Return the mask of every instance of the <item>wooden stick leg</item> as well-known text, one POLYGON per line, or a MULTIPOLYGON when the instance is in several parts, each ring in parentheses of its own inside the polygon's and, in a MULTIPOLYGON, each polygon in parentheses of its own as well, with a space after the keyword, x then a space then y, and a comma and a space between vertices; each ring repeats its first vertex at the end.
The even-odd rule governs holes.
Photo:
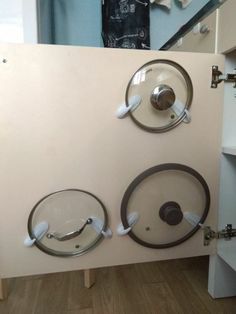
POLYGON ((0 279, 0 300, 3 300, 7 298, 7 280, 5 279, 0 279))
POLYGON ((95 281, 95 270, 87 269, 88 270, 84 270, 84 285, 86 288, 90 288, 94 285, 95 281))

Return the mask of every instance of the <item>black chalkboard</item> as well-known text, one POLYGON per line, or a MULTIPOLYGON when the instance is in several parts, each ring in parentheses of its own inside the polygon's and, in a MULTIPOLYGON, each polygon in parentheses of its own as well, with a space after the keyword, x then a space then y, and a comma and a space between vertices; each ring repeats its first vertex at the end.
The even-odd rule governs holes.
POLYGON ((150 49, 150 28, 149 5, 149 0, 103 0, 102 7, 102 34, 104 45, 104 47, 117 48, 142 49, 150 49))

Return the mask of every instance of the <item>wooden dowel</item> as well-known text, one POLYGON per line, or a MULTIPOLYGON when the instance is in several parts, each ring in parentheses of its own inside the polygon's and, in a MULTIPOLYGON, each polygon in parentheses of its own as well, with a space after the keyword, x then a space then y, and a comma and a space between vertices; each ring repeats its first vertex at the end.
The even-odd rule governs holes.
POLYGON ((84 285, 86 288, 90 288, 94 285, 95 281, 95 270, 87 269, 88 270, 84 270, 84 285))

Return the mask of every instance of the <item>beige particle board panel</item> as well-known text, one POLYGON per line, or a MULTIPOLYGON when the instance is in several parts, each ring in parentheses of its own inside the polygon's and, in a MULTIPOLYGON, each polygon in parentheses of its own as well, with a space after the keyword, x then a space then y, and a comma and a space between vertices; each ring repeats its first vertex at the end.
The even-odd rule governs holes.
POLYGON ((235 49, 236 47, 236 38, 235 34, 236 24, 236 1, 234 0, 228 0, 220 7, 219 12, 219 24, 218 45, 218 52, 221 53, 226 53, 231 51, 235 49))
POLYGON ((172 47, 170 49, 171 51, 175 51, 196 52, 209 53, 213 53, 215 52, 216 30, 216 23, 217 11, 215 11, 207 17, 202 21, 199 23, 201 26, 205 25, 209 28, 209 32, 202 34, 199 32, 195 35, 192 30, 188 33, 182 38, 183 42, 179 47, 177 43, 172 47))
POLYGON ((0 56, 8 61, 0 64, 0 141, 1 145, 0 164, 0 277, 4 278, 18 276, 89 268, 210 254, 215 252, 215 244, 203 247, 203 235, 201 230, 183 244, 169 249, 155 250, 143 247, 136 243, 130 237, 120 237, 115 234, 116 227, 120 221, 120 205, 122 197, 128 185, 139 173, 152 166, 168 162, 182 163, 194 168, 204 176, 210 188, 212 200, 210 212, 206 223, 216 228, 216 213, 218 205, 219 160, 221 148, 222 85, 215 89, 210 89, 211 69, 213 63, 224 69, 224 58, 219 55, 109 49, 37 45, 1 45, 0 56), (27 219, 32 208, 39 199, 52 192, 67 188, 78 188, 90 191, 99 197, 107 207, 109 216, 109 225, 114 232, 113 238, 104 240, 94 249, 83 256, 72 258, 60 258, 47 255, 37 249, 24 247, 23 241, 27 233, 27 219), (125 89, 132 74, 143 64, 154 59, 169 59, 179 63, 187 70, 193 82, 194 96, 191 111, 193 121, 189 124, 182 124, 170 132, 162 134, 151 134, 140 129, 128 117, 119 121, 114 114, 119 104, 124 101, 125 89))

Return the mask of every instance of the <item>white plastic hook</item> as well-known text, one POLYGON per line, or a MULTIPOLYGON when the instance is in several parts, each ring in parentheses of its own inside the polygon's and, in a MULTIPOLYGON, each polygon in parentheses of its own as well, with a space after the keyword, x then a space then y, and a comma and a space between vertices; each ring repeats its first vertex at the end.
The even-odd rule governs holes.
POLYGON ((121 223, 118 225, 117 230, 117 234, 121 236, 123 236, 129 233, 134 225, 136 224, 139 218, 139 214, 136 212, 132 212, 134 213, 130 213, 127 218, 129 227, 125 229, 124 228, 123 224, 121 223))
POLYGON ((92 221, 91 226, 98 234, 101 233, 102 233, 102 235, 106 238, 111 238, 113 234, 112 233, 112 232, 110 228, 107 228, 105 231, 101 229, 103 229, 104 222, 100 219, 96 217, 91 217, 92 221))
POLYGON ((49 228, 49 226, 48 222, 44 221, 38 224, 34 227, 33 232, 35 236, 36 237, 32 239, 28 236, 25 238, 24 243, 25 246, 29 247, 33 246, 33 245, 37 238, 37 240, 43 239, 42 238, 47 232, 49 228))
POLYGON ((186 123, 190 123, 191 121, 191 116, 190 112, 186 109, 185 110, 184 107, 184 105, 177 99, 173 105, 172 105, 170 109, 178 116, 182 114, 183 110, 183 108, 185 113, 185 117, 183 121, 186 123))
POLYGON ((186 211, 188 212, 184 212, 183 215, 186 220, 189 223, 195 227, 195 226, 200 225, 198 226, 203 227, 203 224, 201 224, 198 222, 202 219, 196 214, 191 212, 186 211))
POLYGON ((130 111, 132 111, 136 109, 140 104, 142 99, 141 100, 141 96, 137 95, 133 95, 129 100, 129 106, 125 106, 127 105, 124 103, 118 107, 117 111, 116 112, 116 117, 120 119, 124 117, 130 111))

